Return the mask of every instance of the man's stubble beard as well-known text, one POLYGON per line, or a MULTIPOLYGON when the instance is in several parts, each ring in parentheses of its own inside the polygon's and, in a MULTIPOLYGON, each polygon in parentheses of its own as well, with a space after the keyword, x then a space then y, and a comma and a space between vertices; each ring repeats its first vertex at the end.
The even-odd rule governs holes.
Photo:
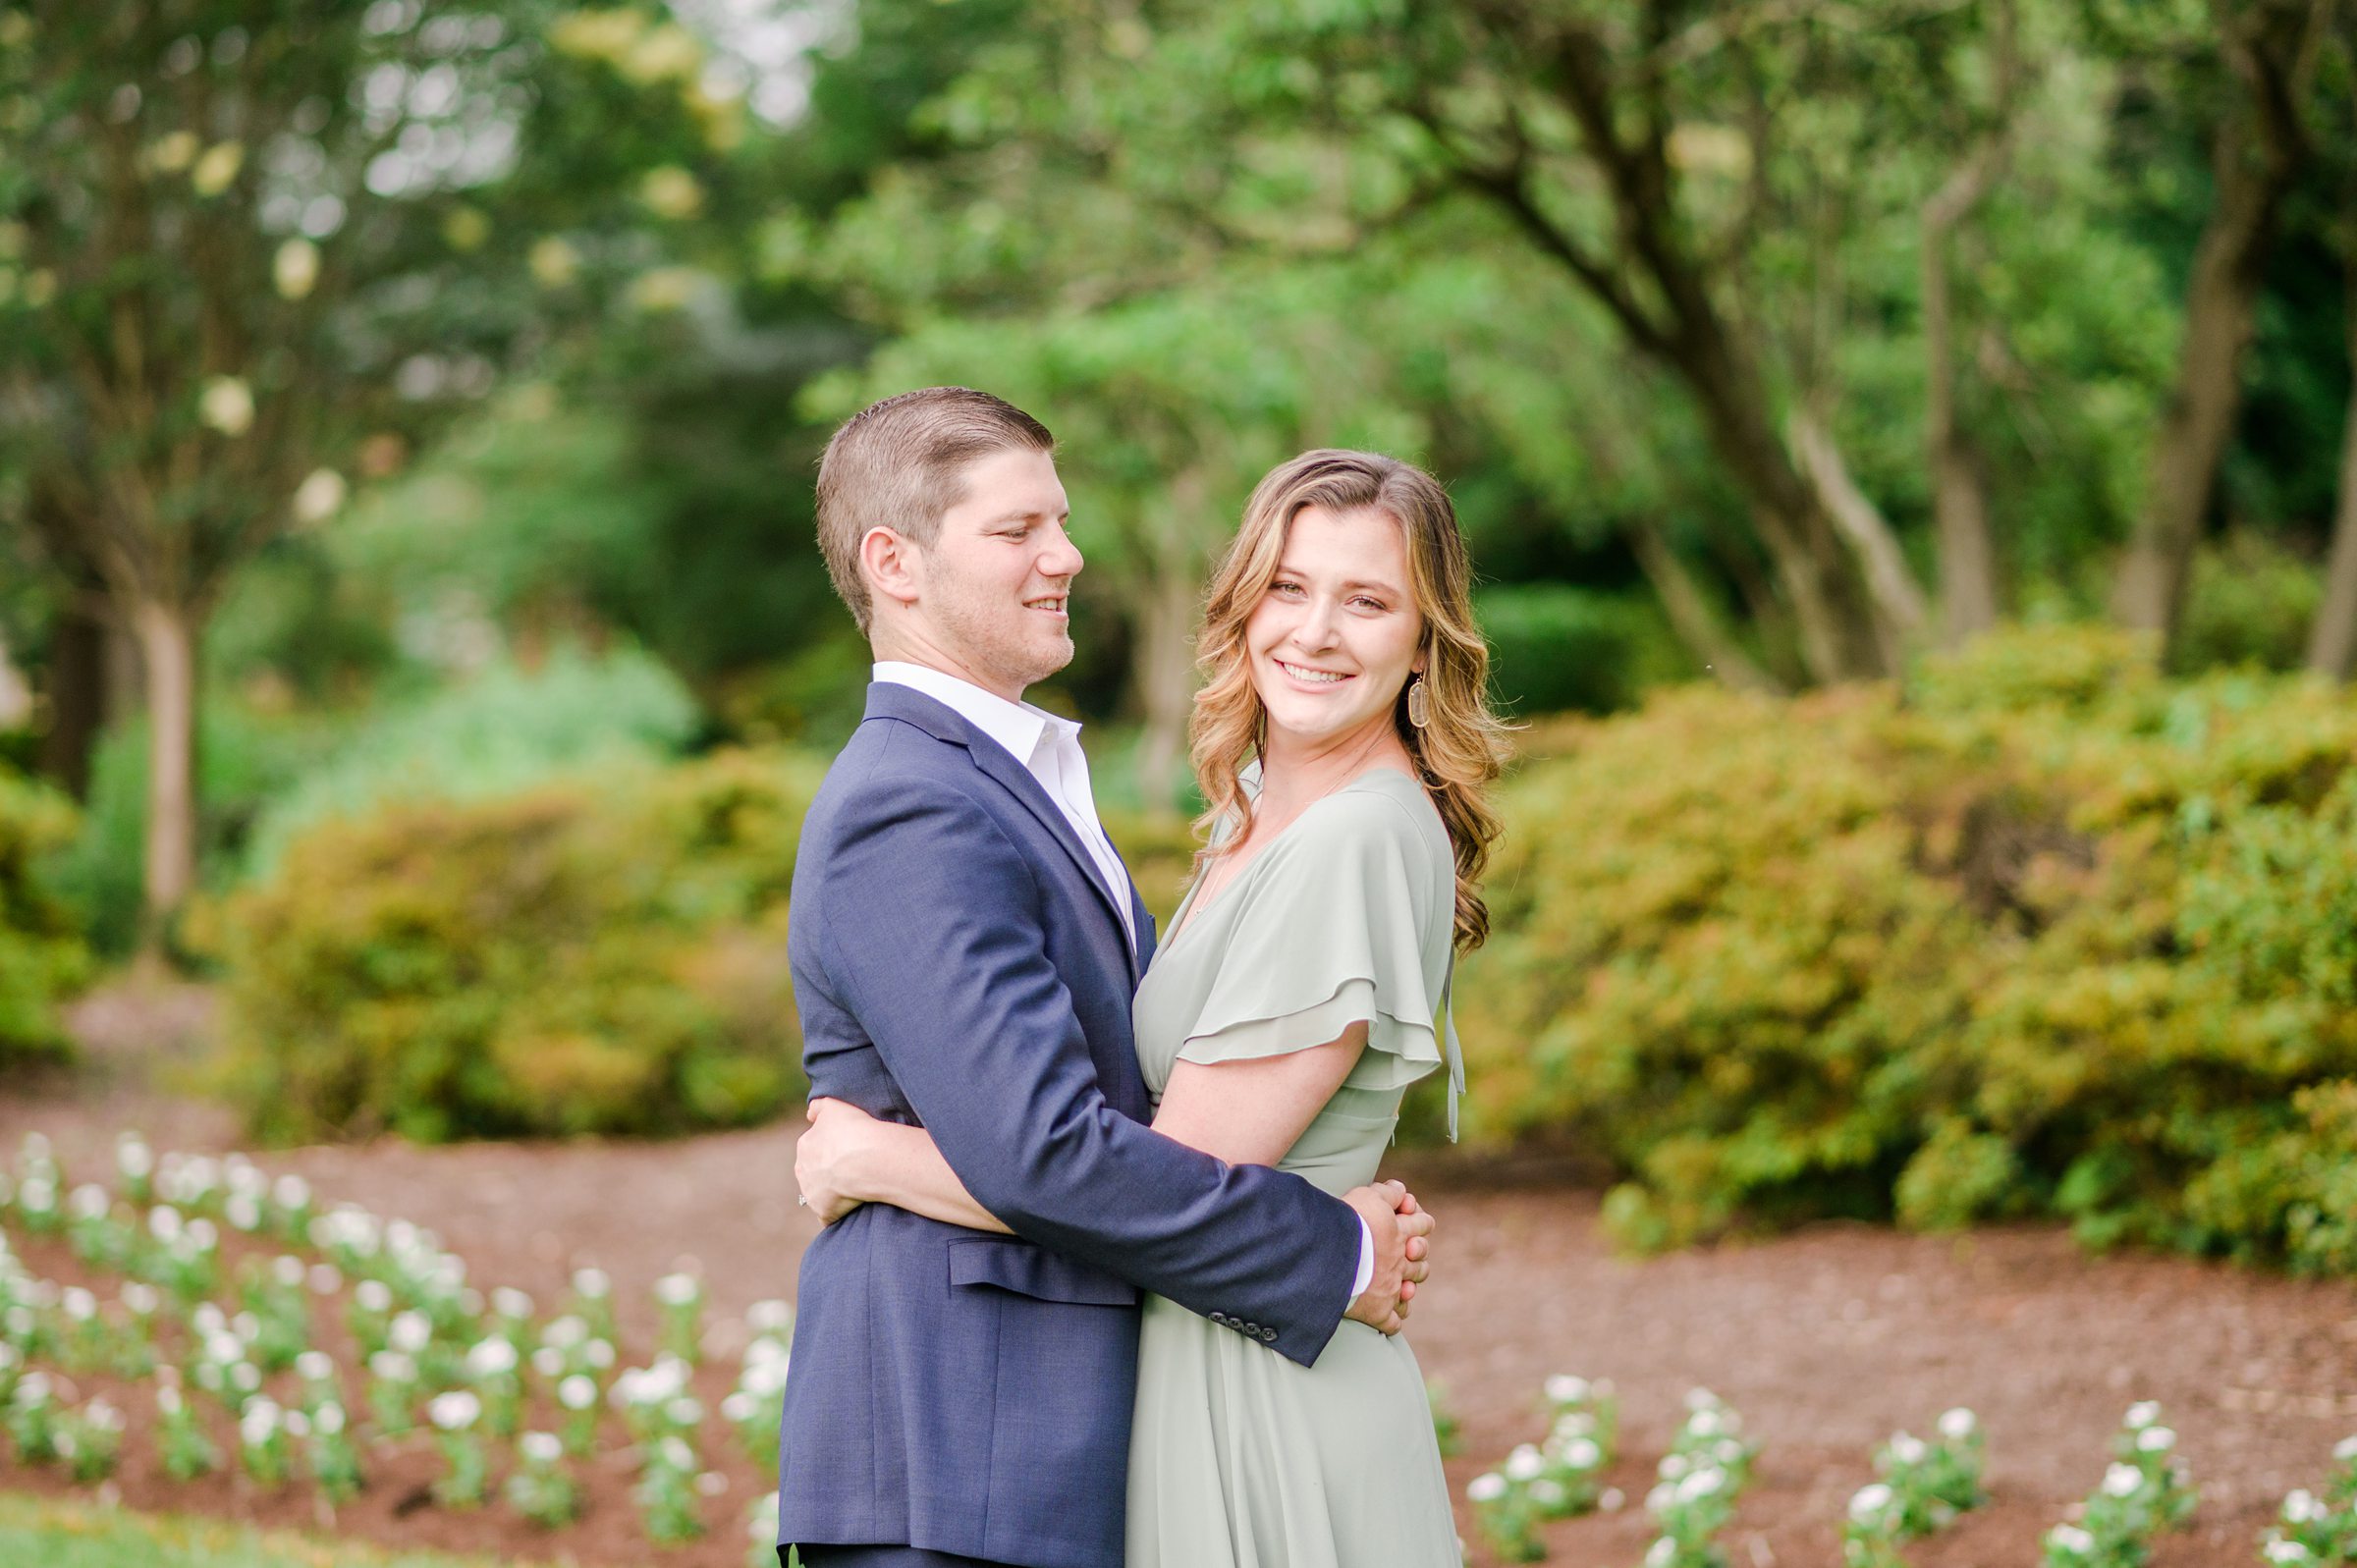
MULTIPOLYGON (((1068 628, 1052 646, 1032 645, 997 616, 976 605, 969 595, 954 590, 938 598, 932 618, 949 648, 978 676, 1020 688, 1037 683, 1069 666, 1076 650, 1068 628)), ((1024 617, 1036 613, 1022 608, 1016 612, 1024 617)))

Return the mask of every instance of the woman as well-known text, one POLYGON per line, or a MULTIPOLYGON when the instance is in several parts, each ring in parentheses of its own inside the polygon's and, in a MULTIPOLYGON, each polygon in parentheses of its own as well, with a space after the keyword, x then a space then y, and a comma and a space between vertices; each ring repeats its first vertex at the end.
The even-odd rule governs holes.
MULTIPOLYGON (((1498 828, 1483 793, 1499 770, 1500 727, 1485 706, 1487 651, 1470 618, 1470 565, 1447 495, 1419 468, 1372 454, 1316 450, 1278 466, 1255 488, 1237 537, 1216 571, 1197 647, 1208 678, 1192 717, 1193 761, 1206 798, 1210 846, 1133 1002, 1134 1035, 1159 1132, 1230 1162, 1280 1165, 1338 1195, 1372 1180, 1406 1086, 1449 1059, 1451 1132, 1461 1079, 1446 1010, 1454 954, 1486 936, 1487 912, 1474 887, 1498 828)), ((1148 1296, 1128 1475, 1129 1568, 1433 1568, 1459 1560, 1421 1375, 1405 1339, 1345 1321, 1312 1368, 1288 1362, 1261 1343, 1148 1296)), ((839 1144, 812 1166, 850 1171, 847 1189, 804 1193, 829 1221, 860 1202, 883 1202, 974 1229, 1007 1229, 971 1200, 922 1129, 843 1116, 839 1144)))

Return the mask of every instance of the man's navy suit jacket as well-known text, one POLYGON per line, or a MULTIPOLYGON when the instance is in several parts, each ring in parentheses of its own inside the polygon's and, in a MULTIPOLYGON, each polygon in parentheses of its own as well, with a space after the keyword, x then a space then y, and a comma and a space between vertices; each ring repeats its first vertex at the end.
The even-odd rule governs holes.
POLYGON ((974 1198, 1017 1235, 986 1234, 870 1204, 821 1232, 804 1255, 782 1430, 781 1542, 899 1543, 1037 1568, 1121 1568, 1141 1287, 1222 1321, 1304 1366, 1316 1359, 1347 1307, 1361 1231, 1349 1208, 1288 1173, 1224 1162, 1156 1135, 1132 1045, 1130 999, 1153 943, 1152 920, 1127 885, 1140 949, 1133 955, 1112 899, 1065 818, 1021 763, 944 705, 908 687, 873 684, 864 721, 830 772, 805 820, 792 889, 790 953, 812 1094, 842 1099, 880 1118, 924 1125, 974 1198))

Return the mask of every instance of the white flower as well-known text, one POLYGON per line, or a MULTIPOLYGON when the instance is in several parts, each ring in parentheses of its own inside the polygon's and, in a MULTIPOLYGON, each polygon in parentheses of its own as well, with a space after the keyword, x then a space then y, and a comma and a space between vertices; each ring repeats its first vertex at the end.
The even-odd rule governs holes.
POLYGON ((1668 1483, 1661 1483, 1650 1488, 1645 1499, 1645 1506, 1649 1511, 1659 1515, 1674 1505, 1677 1499, 1674 1487, 1668 1483))
POLYGON ((1863 1487, 1853 1495, 1849 1505, 1849 1514, 1852 1519, 1862 1524, 1874 1522, 1891 1502, 1894 1493, 1887 1484, 1875 1483, 1863 1487))
POLYGON ((564 1379, 557 1386, 557 1399, 567 1410, 578 1411, 590 1408, 596 1402, 597 1392, 595 1382, 585 1375, 576 1374, 564 1379))
POLYGON ((428 1405, 429 1417, 435 1426, 447 1432, 461 1431, 471 1427, 480 1414, 480 1402, 474 1394, 466 1390, 450 1390, 436 1396, 428 1405))
POLYGON ((279 1284, 288 1288, 300 1288, 304 1281, 306 1271, 302 1261, 291 1255, 280 1255, 271 1265, 273 1275, 279 1284))
POLYGON ((299 1175, 290 1173, 279 1176, 273 1184, 272 1191, 274 1199, 280 1207, 290 1210, 300 1210, 308 1206, 310 1201, 310 1191, 306 1182, 299 1175))
POLYGON ((1648 1549, 1644 1561, 1646 1568, 1666 1568, 1676 1559, 1677 1543, 1673 1538, 1664 1537, 1655 1541, 1648 1549))
POLYGON ((534 1305, 532 1299, 527 1293, 514 1287, 502 1286, 494 1290, 491 1298, 494 1311, 500 1316, 513 1319, 527 1319, 532 1316, 534 1305))
POLYGON ((1590 1384, 1586 1379, 1566 1374, 1556 1374, 1547 1378, 1544 1385, 1545 1397, 1557 1404, 1571 1404, 1583 1402, 1590 1396, 1590 1384))
POLYGON ((61 1294, 61 1307, 66 1316, 79 1322, 85 1322, 94 1318, 97 1312, 97 1299, 94 1294, 85 1288, 78 1286, 65 1287, 61 1294))
POLYGON ((1903 1432, 1893 1435, 1890 1444, 1892 1457, 1905 1466, 1919 1464, 1928 1452, 1928 1446, 1921 1440, 1903 1432))
POLYGON ((291 501, 291 514, 298 523, 307 525, 319 523, 335 514, 343 506, 348 494, 347 481, 334 468, 322 467, 312 470, 297 489, 291 501))
POLYGON ((695 1477, 694 1487, 699 1495, 710 1497, 721 1495, 727 1488, 727 1478, 718 1471, 704 1471, 695 1477))
POLYGON ((144 1177, 153 1171, 154 1160, 150 1148, 137 1132, 127 1131, 118 1135, 116 1155, 118 1170, 127 1177, 136 1178, 144 1177))
POLYGON ((285 1429, 293 1436, 299 1438, 306 1436, 310 1430, 310 1420, 302 1411, 287 1411, 283 1418, 285 1429))
POLYGON ((1580 1471, 1590 1470, 1601 1464, 1603 1456, 1600 1446, 1592 1439, 1583 1436, 1575 1438, 1562 1448, 1561 1456, 1562 1463, 1568 1468, 1580 1471))
POLYGON ((1480 1475, 1467 1485, 1466 1493, 1468 1500, 1475 1503, 1493 1502, 1503 1498, 1507 1492, 1507 1483, 1502 1475, 1493 1472, 1480 1475))
POLYGON ((2149 1453, 2165 1452, 2174 1445, 2175 1433, 2170 1428, 2157 1426, 2147 1428, 2137 1433, 2136 1446, 2139 1451, 2149 1453))
POLYGON ((700 1403, 692 1397, 684 1395, 670 1400, 665 1407, 666 1418, 676 1426, 690 1428, 700 1425, 703 1415, 703 1409, 700 1403))
POLYGON ((1713 1391, 1702 1387, 1690 1388, 1684 1398, 1685 1404, 1689 1411, 1699 1411, 1720 1406, 1723 1403, 1713 1391))
POLYGON ((2340 1440, 2332 1449, 2332 1457, 2337 1461, 2344 1462, 2357 1461, 2357 1435, 2351 1435, 2340 1440))
POLYGON ((586 1323, 576 1315, 568 1314, 555 1319, 546 1325, 542 1334, 544 1344, 562 1350, 580 1343, 589 1335, 586 1323))
POLYGON ((277 292, 287 300, 299 300, 306 297, 315 285, 320 271, 320 250, 310 239, 298 236, 282 242, 273 258, 273 279, 277 292))
POLYGON ((159 1243, 169 1245, 184 1233, 183 1217, 178 1210, 169 1205, 158 1205, 148 1213, 147 1227, 152 1238, 159 1243))
POLYGON ((390 1288, 384 1281, 376 1279, 364 1279, 357 1284, 355 1290, 355 1300, 361 1309, 369 1313, 380 1315, 390 1310, 393 1299, 390 1288))
POLYGON ((1726 1473, 1714 1466, 1699 1469, 1685 1477, 1676 1484, 1676 1495, 1680 1501, 1691 1502, 1720 1492, 1727 1483, 1726 1473))
POLYGON ((155 1390, 155 1402, 160 1413, 167 1416, 178 1415, 185 1407, 183 1398, 177 1386, 163 1385, 155 1390))
POLYGON ((659 1301, 668 1306, 681 1307, 695 1303, 701 1296, 700 1283, 692 1275, 682 1272, 674 1272, 661 1277, 654 1287, 659 1301))
POLYGON ((478 1379, 503 1375, 514 1371, 520 1359, 513 1343, 505 1338, 495 1336, 482 1340, 470 1349, 466 1357, 466 1366, 470 1375, 478 1379))
POLYGON ((199 396, 199 412, 203 423, 224 435, 234 438, 243 435, 251 425, 256 410, 250 387, 242 379, 232 376, 215 376, 206 381, 199 396))
POLYGON ((105 1217, 112 1206, 112 1196, 106 1188, 96 1183, 83 1183, 75 1188, 69 1199, 70 1208, 75 1217, 83 1219, 95 1219, 105 1217))
POLYGON ((684 1439, 676 1435, 670 1435, 663 1438, 656 1446, 656 1457, 665 1467, 684 1474, 695 1468, 694 1452, 684 1439))
POLYGON ((1657 1468, 1657 1474, 1661 1480, 1672 1481, 1679 1479, 1692 1467, 1688 1458, 1680 1453, 1672 1452, 1664 1456, 1657 1468))
POLYGON ((1945 1412, 1938 1420, 1938 1429, 1942 1435, 1951 1440, 1961 1440, 1971 1435, 1977 1429, 1977 1418, 1969 1408, 1957 1407, 1945 1412))
POLYGON ((423 1350, 431 1340, 431 1325, 423 1314, 414 1310, 407 1310, 396 1316, 389 1325, 388 1336, 391 1347, 406 1354, 414 1355, 423 1350))
POLYGON ((2263 1555, 2270 1564, 2303 1564, 2315 1561, 2308 1547, 2298 1541, 2276 1539, 2266 1542, 2263 1549, 2263 1555))
POLYGON ((583 1360, 595 1370, 603 1371, 612 1367, 616 1358, 616 1351, 612 1342, 601 1338, 592 1338, 584 1344, 581 1352, 583 1360))
POLYGON ((2093 1548, 2094 1538, 2082 1528, 2063 1523, 2053 1528, 2046 1538, 2049 1543, 2074 1555, 2083 1555, 2093 1548))
POLYGON ((753 1418, 761 1410, 761 1404, 755 1396, 741 1388, 724 1397, 720 1408, 723 1418, 733 1424, 741 1424, 753 1418))
POLYGON ((369 1356, 368 1365, 370 1373, 383 1382, 406 1383, 413 1380, 416 1373, 412 1359, 399 1351, 383 1350, 369 1356))
POLYGON ((1568 1500, 1568 1494, 1561 1483, 1551 1478, 1542 1477, 1529 1484, 1532 1499, 1544 1508, 1562 1508, 1568 1500))
POLYGON ((1575 1438, 1590 1435, 1597 1430, 1597 1418, 1583 1411, 1570 1411, 1559 1417, 1551 1430, 1551 1434, 1559 1440, 1566 1441, 1575 1438))
POLYGON ((2281 1508, 2282 1517, 2287 1523, 2304 1524, 2322 1518, 2327 1511, 2312 1492, 2304 1487, 2287 1493, 2281 1508))
POLYGON ((2130 1407, 2124 1418, 2124 1425, 2131 1430, 2140 1430, 2150 1426, 2160 1417, 2160 1407, 2157 1401, 2139 1401, 2130 1407))
POLYGON ((1517 1482, 1529 1482, 1544 1473, 1545 1460, 1538 1448, 1525 1442, 1513 1449, 1503 1468, 1507 1479, 1517 1482))
POLYGON ((125 1284, 121 1293, 121 1299, 125 1307, 134 1314, 143 1318, 152 1315, 161 1308, 161 1292, 154 1286, 142 1281, 132 1281, 125 1284))
POLYGON ((576 1291, 584 1298, 600 1299, 610 1294, 611 1282, 607 1275, 601 1271, 594 1268, 581 1268, 575 1272, 573 1281, 576 1291))
POLYGON ((2133 1495, 2144 1484, 2144 1474, 2133 1465, 2115 1462, 2109 1466, 2100 1487, 2108 1495, 2122 1497, 2133 1495))
POLYGON ((209 147, 196 159, 190 176, 192 188, 201 196, 214 196, 226 189, 236 178, 244 162, 245 148, 237 141, 225 141, 209 147))
POLYGON ((333 1264, 321 1262, 311 1265, 307 1274, 308 1284, 314 1293, 323 1296, 330 1295, 341 1289, 343 1282, 343 1274, 333 1264))
POLYGON ((536 1464, 553 1464, 561 1457, 563 1450, 561 1441, 554 1433, 538 1431, 524 1433, 519 1441, 519 1449, 524 1459, 536 1464))
POLYGON ((330 1400, 319 1403, 313 1413, 313 1422, 318 1432, 327 1435, 336 1435, 344 1430, 346 1423, 346 1414, 340 1403, 330 1400))
POLYGON ((746 1311, 745 1320, 749 1327, 760 1334, 785 1334, 791 1331, 795 1319, 794 1309, 789 1303, 778 1299, 767 1299, 753 1303, 746 1311))
POLYGON ((1692 1413, 1686 1424, 1686 1432, 1697 1436, 1717 1436, 1723 1429, 1723 1424, 1719 1413, 1715 1410, 1706 1408, 1692 1413))
POLYGON ((266 1397, 257 1396, 247 1403, 240 1419, 240 1431, 243 1441, 248 1446, 261 1446, 280 1429, 282 1412, 278 1405, 266 1397))
POLYGON ((553 1347, 543 1346, 533 1351, 529 1359, 534 1372, 543 1379, 554 1379, 562 1375, 564 1368, 564 1359, 562 1353, 553 1347))
POLYGON ((334 1362, 326 1353, 315 1349, 301 1351, 296 1358, 295 1367, 300 1378, 310 1382, 322 1382, 332 1379, 334 1373, 334 1362))

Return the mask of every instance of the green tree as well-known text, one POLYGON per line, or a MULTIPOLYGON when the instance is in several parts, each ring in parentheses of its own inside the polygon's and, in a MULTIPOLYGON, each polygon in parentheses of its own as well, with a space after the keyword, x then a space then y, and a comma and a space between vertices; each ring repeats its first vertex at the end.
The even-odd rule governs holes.
POLYGON ((547 0, 380 0, 303 6, 276 0, 178 0, 146 5, 39 0, 0 16, 0 462, 18 468, 60 570, 102 583, 109 612, 137 645, 152 724, 144 898, 158 927, 192 888, 195 842, 192 765, 200 639, 208 616, 239 567, 277 532, 332 514, 352 479, 396 469, 411 447, 481 398, 564 308, 590 307, 625 287, 659 297, 678 285, 660 270, 670 227, 688 225, 740 130, 741 107, 704 91, 705 50, 679 27, 633 9, 569 13, 547 0))

